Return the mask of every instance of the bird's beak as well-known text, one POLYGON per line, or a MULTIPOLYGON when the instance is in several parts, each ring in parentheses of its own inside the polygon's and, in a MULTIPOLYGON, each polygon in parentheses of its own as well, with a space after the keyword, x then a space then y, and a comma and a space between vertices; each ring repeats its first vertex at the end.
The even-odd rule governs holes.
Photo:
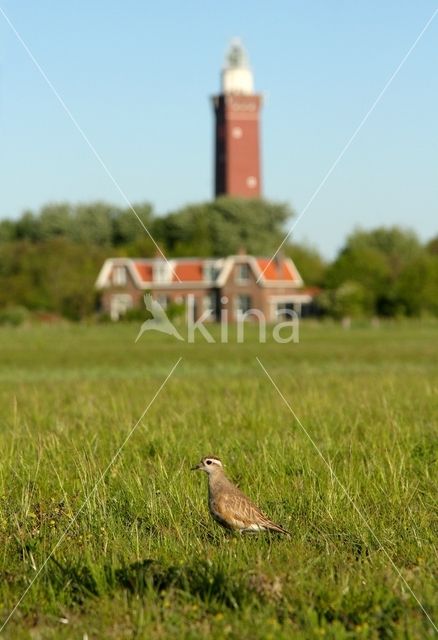
POLYGON ((192 471, 197 470, 199 470, 201 467, 201 463, 198 463, 198 464, 192 467, 191 468, 192 471))

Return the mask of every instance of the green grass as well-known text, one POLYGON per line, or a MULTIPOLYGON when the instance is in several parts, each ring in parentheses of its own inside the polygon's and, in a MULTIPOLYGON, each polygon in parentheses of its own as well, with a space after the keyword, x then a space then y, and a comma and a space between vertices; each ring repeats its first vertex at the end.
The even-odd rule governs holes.
POLYGON ((138 326, 76 326, 5 329, 0 330, 0 614, 5 619, 68 526, 65 537, 1 634, 4 638, 276 638, 434 638, 434 629, 388 559, 388 554, 437 625, 437 476, 438 324, 403 323, 343 330, 330 324, 302 326, 300 344, 258 344, 253 329, 244 344, 185 344, 151 332, 134 345, 138 326), (291 538, 230 536, 209 519, 204 475, 189 473, 190 466, 208 453, 222 456, 230 476, 274 518, 292 532, 291 538), (258 355, 376 535, 372 535, 256 361, 258 355), (115 462, 75 521, 75 514, 179 357, 182 361, 115 462))

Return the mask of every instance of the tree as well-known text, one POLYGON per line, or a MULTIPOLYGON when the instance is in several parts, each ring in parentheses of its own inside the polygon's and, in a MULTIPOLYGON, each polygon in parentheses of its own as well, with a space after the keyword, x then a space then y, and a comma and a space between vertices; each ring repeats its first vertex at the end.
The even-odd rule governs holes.
POLYGON ((96 297, 94 286, 97 274, 103 262, 113 252, 94 246, 83 246, 65 238, 53 238, 36 244, 27 240, 0 245, 0 308, 20 304, 31 310, 37 310, 54 312, 76 320, 92 313, 95 309, 96 297))
POLYGON ((362 317, 371 313, 373 309, 373 298, 369 290, 360 283, 353 280, 347 280, 341 284, 337 289, 322 291, 318 297, 318 305, 323 313, 328 313, 334 317, 339 319, 347 317, 352 318, 362 317))
POLYGON ((7 219, 0 221, 0 244, 6 242, 10 242, 16 238, 16 226, 13 221, 7 219))
POLYGON ((307 245, 294 243, 291 245, 286 246, 285 254, 292 258, 298 269, 306 285, 313 285, 320 286, 323 284, 327 266, 324 260, 317 250, 317 249, 307 245))
POLYGON ((122 245, 130 245, 140 240, 145 236, 149 237, 142 224, 150 231, 152 226, 153 214, 152 206, 148 203, 139 203, 133 205, 133 210, 129 208, 122 210, 115 210, 113 213, 113 233, 112 242, 115 246, 122 245))
POLYGON ((18 239, 26 239, 32 241, 39 241, 42 239, 40 219, 30 211, 25 211, 15 224, 15 237, 18 239))
POLYGON ((105 246, 111 245, 113 237, 113 225, 112 220, 114 209, 112 205, 101 202, 94 202, 96 203, 78 205, 75 210, 74 223, 72 233, 72 237, 75 241, 92 245, 105 246))
POLYGON ((438 314, 438 256, 432 256, 425 253, 414 260, 405 267, 398 280, 395 287, 395 295, 401 309, 408 315, 414 316, 426 312, 438 314))
POLYGON ((395 226, 390 228, 380 227, 370 231, 357 230, 347 238, 347 246, 352 249, 371 248, 377 251, 386 258, 387 263, 390 270, 390 275, 393 280, 398 277, 405 265, 422 253, 423 249, 416 235, 413 231, 404 229, 395 226))
POLYGON ((39 217, 39 228, 41 239, 46 240, 55 237, 63 236, 66 237, 71 237, 72 231, 72 207, 67 203, 59 203, 57 204, 50 204, 45 206, 40 210, 39 217))
POLYGON ((352 280, 362 285, 368 293, 366 299, 372 301, 369 311, 377 314, 390 316, 402 313, 407 309, 405 299, 400 298, 398 284, 399 278, 412 263, 420 259, 425 252, 418 239, 412 231, 404 230, 397 227, 387 228, 382 227, 371 231, 356 231, 348 237, 345 245, 334 262, 327 271, 325 282, 326 286, 331 289, 337 289, 344 283, 352 280))
POLYGON ((337 258, 327 270, 325 281, 325 286, 334 290, 338 288, 346 282, 353 281, 361 285, 367 290, 372 301, 372 305, 375 309, 378 301, 387 291, 388 284, 390 277, 390 270, 384 256, 377 249, 364 247, 358 248, 346 247, 341 252, 337 258))
POLYGON ((434 238, 429 241, 426 245, 426 249, 430 254, 434 255, 438 255, 438 236, 435 236, 434 238))
POLYGON ((154 233, 172 255, 187 255, 188 250, 195 255, 206 255, 221 256, 237 253, 242 246, 250 253, 262 255, 269 255, 277 249, 284 236, 284 224, 293 215, 288 205, 260 200, 251 200, 225 197, 221 197, 213 201, 197 205, 190 205, 163 218, 157 219, 154 225, 154 233))

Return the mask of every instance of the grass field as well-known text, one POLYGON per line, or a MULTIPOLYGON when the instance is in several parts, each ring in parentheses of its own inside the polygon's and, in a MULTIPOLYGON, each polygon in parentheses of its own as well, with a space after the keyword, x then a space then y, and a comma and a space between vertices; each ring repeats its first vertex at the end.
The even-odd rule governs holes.
POLYGON ((300 344, 257 344, 255 331, 244 344, 188 344, 150 333, 134 344, 138 326, 77 326, 5 329, 0 330, 0 614, 4 621, 63 534, 62 540, 0 635, 5 638, 298 638, 432 638, 437 634, 402 578, 438 625, 437 589, 438 324, 405 323, 343 330, 337 326, 309 325, 301 328, 300 344), (207 509, 205 476, 188 471, 205 453, 221 456, 231 477, 273 518, 291 531, 291 538, 230 536, 211 521, 207 509), (94 486, 179 357, 183 358, 114 463, 93 493, 94 486), (331 472, 256 361, 258 356, 331 466, 331 472), (344 485, 361 514, 350 503, 336 478, 344 485))

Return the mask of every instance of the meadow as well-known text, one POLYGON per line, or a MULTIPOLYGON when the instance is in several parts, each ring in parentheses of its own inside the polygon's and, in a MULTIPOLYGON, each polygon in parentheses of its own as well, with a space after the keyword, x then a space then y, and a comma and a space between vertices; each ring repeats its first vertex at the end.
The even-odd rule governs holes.
POLYGON ((396 639, 436 637, 436 630, 421 608, 419 601, 438 626, 437 588, 438 324, 431 322, 394 322, 375 327, 364 324, 347 330, 333 324, 302 323, 299 344, 258 343, 255 329, 248 330, 245 342, 187 344, 150 332, 135 344, 138 325, 98 326, 73 325, 0 329, 0 638, 41 638, 271 638, 396 639), (229 474, 268 514, 291 532, 291 537, 230 535, 211 520, 207 509, 205 476, 189 470, 204 454, 220 455, 229 474), (301 422, 301 427, 256 360, 258 356, 301 422), (179 358, 183 358, 155 399, 155 394, 179 358), (152 400, 148 411, 126 442, 128 435, 152 400), (27 588, 27 593, 4 627, 5 621, 27 588), (122 444, 120 455, 107 467, 122 444))

